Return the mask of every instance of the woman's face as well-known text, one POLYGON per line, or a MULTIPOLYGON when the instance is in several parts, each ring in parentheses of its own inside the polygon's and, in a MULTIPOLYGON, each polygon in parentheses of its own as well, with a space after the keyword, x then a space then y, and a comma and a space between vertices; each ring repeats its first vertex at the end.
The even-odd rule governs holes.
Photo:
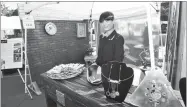
POLYGON ((101 24, 100 22, 102 29, 103 27, 104 32, 111 30, 114 26, 114 24, 112 20, 104 20, 101 24))

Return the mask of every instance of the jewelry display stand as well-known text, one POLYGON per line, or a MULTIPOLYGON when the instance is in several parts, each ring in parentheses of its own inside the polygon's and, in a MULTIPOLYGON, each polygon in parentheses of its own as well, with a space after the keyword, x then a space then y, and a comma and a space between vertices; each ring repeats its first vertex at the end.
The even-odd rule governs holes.
POLYGON ((112 61, 105 64, 102 67, 102 86, 103 84, 105 94, 107 98, 112 99, 119 102, 123 102, 126 97, 131 86, 133 81, 134 76, 133 69, 129 67, 127 67, 125 63, 115 62, 116 61, 112 61))
POLYGON ((182 106, 175 95, 174 94, 173 90, 169 82, 163 72, 159 69, 160 70, 157 70, 149 72, 148 73, 140 84, 130 97, 129 100, 130 103, 139 107, 182 107, 182 106))

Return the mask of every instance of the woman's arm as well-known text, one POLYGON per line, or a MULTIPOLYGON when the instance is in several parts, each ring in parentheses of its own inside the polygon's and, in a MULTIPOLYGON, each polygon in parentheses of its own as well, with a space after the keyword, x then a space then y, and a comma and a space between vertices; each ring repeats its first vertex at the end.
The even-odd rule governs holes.
POLYGON ((123 48, 124 44, 124 38, 120 35, 115 42, 114 56, 114 57, 113 61, 114 60, 121 62, 123 61, 124 57, 124 46, 123 48))
POLYGON ((97 65, 101 66, 101 53, 102 55, 101 50, 101 38, 102 34, 99 39, 98 50, 98 52, 96 62, 97 65))

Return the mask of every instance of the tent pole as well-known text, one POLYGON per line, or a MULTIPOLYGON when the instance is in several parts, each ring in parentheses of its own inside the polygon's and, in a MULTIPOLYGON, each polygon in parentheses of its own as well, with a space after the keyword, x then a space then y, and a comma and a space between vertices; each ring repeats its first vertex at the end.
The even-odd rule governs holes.
POLYGON ((151 61, 151 71, 154 71, 155 69, 155 62, 154 51, 153 42, 152 29, 151 15, 151 11, 150 8, 151 10, 149 2, 146 6, 147 10, 147 14, 148 26, 149 42, 149 46, 151 61))
POLYGON ((25 49, 24 47, 25 51, 24 53, 26 54, 24 54, 25 56, 24 60, 25 58, 25 93, 27 93, 26 86, 27 88, 27 60, 26 62, 27 58, 27 29, 25 29, 25 49))

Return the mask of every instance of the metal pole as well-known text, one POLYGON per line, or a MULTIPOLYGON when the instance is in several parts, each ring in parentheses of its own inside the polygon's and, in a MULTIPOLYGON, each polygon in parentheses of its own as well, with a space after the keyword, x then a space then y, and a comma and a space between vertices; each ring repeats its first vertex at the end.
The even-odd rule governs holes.
POLYGON ((90 21, 90 32, 91 44, 91 49, 92 47, 92 21, 90 21))
POLYGON ((159 28, 159 35, 161 42, 161 48, 163 45, 163 41, 162 37, 163 37, 161 30, 161 22, 160 18, 161 14, 161 3, 158 4, 159 11, 157 15, 159 28))
POLYGON ((30 81, 32 84, 32 81, 30 69, 28 61, 28 57, 27 60, 27 65, 29 73, 30 81))
MULTIPOLYGON (((29 87, 25 87, 25 92, 29 92, 28 93, 32 100, 32 96, 28 88, 29 87)), ((20 76, 24 84, 25 84, 25 82, 19 69, 17 69, 20 76)))
POLYGON ((27 67, 28 69, 27 60, 27 29, 25 29, 25 53, 24 51, 25 55, 25 93, 28 93, 32 100, 32 96, 27 86, 27 67))
POLYGON ((25 82, 19 69, 17 69, 20 76, 23 82, 24 84, 25 82))
MULTIPOLYGON (((158 14, 158 19, 159 31, 159 35, 161 43, 161 48, 163 60, 162 63, 162 71, 165 75, 166 74, 164 70, 165 66, 165 44, 163 44, 163 36, 165 35, 162 35, 161 26, 161 22, 160 18, 161 14, 161 4, 160 2, 158 6, 160 10, 158 14), (162 49, 164 46, 164 50, 162 49)), ((166 44, 166 41, 165 42, 166 44)))
POLYGON ((25 93, 27 93, 26 86, 27 88, 27 29, 25 29, 25 45, 24 43, 25 47, 24 50, 25 48, 25 53, 24 51, 25 55, 24 53, 25 57, 25 93))
POLYGON ((149 46, 151 61, 151 71, 154 71, 155 69, 155 62, 154 51, 153 42, 152 29, 151 15, 151 10, 149 9, 151 9, 149 4, 146 5, 147 9, 147 13, 148 27, 149 41, 149 46))

